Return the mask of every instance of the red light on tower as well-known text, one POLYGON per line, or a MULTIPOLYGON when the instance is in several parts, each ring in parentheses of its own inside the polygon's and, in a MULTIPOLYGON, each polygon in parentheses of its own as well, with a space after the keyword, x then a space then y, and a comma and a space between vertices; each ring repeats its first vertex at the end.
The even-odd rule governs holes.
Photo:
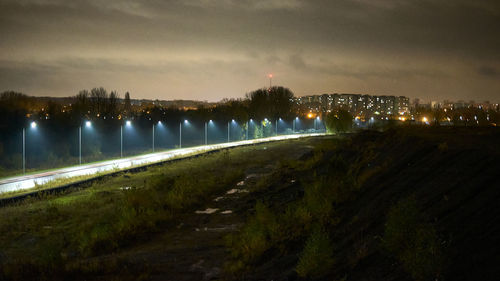
POLYGON ((270 83, 269 90, 271 89, 272 85, 272 80, 273 74, 268 74, 269 79, 270 83))

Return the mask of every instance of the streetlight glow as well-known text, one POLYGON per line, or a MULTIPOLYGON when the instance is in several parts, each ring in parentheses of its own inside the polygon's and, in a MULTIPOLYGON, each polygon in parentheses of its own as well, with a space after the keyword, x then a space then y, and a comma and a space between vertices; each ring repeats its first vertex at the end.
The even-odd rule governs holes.
POLYGON ((131 121, 129 120, 127 120, 126 123, 127 126, 131 126, 131 121))
POLYGON ((86 121, 85 125, 86 125, 87 128, 91 127, 91 122, 90 121, 86 121))
POLYGON ((37 123, 33 121, 32 123, 31 121, 31 128, 33 128, 33 129, 37 127, 37 123))

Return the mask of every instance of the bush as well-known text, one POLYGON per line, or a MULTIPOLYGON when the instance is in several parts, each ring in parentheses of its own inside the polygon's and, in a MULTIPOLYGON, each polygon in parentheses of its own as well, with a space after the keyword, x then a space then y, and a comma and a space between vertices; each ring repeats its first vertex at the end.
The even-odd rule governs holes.
POLYGON ((317 229, 310 235, 305 244, 305 246, 300 256, 296 269, 299 276, 302 277, 318 278, 323 276, 330 272, 334 264, 333 253, 333 247, 327 233, 323 230, 317 229))
POLYGON ((407 272, 411 274, 414 279, 419 280, 431 280, 441 275, 444 261, 444 256, 441 242, 433 225, 425 222, 425 218, 418 209, 416 199, 412 197, 399 201, 389 212, 387 218, 387 222, 385 226, 384 241, 385 247, 400 261, 407 272))

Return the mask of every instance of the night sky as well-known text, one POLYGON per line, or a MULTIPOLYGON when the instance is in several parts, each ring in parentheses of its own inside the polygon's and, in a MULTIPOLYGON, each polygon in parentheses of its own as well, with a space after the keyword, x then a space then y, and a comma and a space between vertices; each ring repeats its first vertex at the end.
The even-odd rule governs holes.
POLYGON ((297 95, 340 92, 370 94, 404 95, 425 100, 467 100, 500 102, 500 0, 476 0, 391 1, 387 0, 195 0, 161 1, 41 0, 0 0, 0 91, 13 90, 36 96, 74 96, 79 90, 102 86, 109 90, 117 90, 122 97, 125 91, 130 91, 132 98, 217 100, 244 97, 245 93, 268 85, 267 73, 274 73, 273 84, 289 87, 297 95))

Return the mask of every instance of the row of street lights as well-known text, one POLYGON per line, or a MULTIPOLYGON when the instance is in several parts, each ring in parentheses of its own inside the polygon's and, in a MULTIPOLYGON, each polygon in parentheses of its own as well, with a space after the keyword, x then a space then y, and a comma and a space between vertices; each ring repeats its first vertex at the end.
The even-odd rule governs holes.
MULTIPOLYGON (((23 128, 22 132, 23 154, 22 152, 23 160, 23 174, 27 173, 26 172, 26 130, 27 129, 23 128)), ((129 127, 133 126, 131 120, 126 120, 124 125, 120 126, 120 158, 123 158, 123 134, 124 126, 129 127)), ((79 146, 79 164, 82 165, 82 126, 79 126, 78 130, 79 146)), ((208 126, 214 123, 212 120, 210 120, 204 124, 204 141, 205 145, 208 145, 208 126)), ((182 148, 182 124, 189 125, 189 120, 185 120, 179 123, 179 148, 182 148)), ((152 151, 155 152, 155 125, 162 126, 162 122, 158 121, 157 123, 152 125, 152 151)), ((230 132, 232 123, 238 123, 233 119, 227 123, 227 142, 230 142, 230 132)), ((246 126, 245 139, 248 140, 249 138, 249 127, 251 123, 254 123, 253 119, 246 122, 246 126)), ((292 132, 295 133, 296 126, 296 122, 298 122, 300 118, 296 117, 292 123, 292 132)), ((278 136, 278 123, 282 121, 282 118, 280 118, 275 121, 275 135, 278 136)), ((92 125, 91 121, 85 121, 85 128, 90 129, 92 125)), ((31 129, 34 130, 37 128, 37 123, 33 121, 30 124, 31 129)), ((318 117, 314 119, 314 129, 316 130, 317 126, 317 122, 321 119, 318 117)), ((266 118, 264 118, 264 122, 271 122, 266 118)), ((263 121, 261 124, 261 129, 263 133, 263 121)))

